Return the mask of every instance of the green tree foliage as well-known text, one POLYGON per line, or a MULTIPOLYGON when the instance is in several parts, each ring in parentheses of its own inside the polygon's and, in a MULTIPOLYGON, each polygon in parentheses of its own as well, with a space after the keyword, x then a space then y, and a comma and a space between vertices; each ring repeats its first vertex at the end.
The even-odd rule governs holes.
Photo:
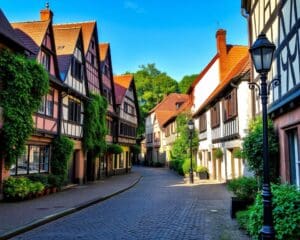
MULTIPOLYGON (((256 177, 261 178, 263 174, 263 131, 262 118, 258 117, 250 122, 249 127, 249 131, 248 135, 244 138, 243 147, 243 155, 245 159, 246 159, 250 169, 253 171, 256 177)), ((268 122, 268 141, 269 145, 270 165, 270 172, 271 180, 276 180, 277 174, 277 169, 278 163, 277 159, 278 153, 278 141, 274 129, 273 124, 270 119, 268 122)))
MULTIPOLYGON (((181 114, 177 116, 176 120, 178 136, 174 142, 173 146, 172 147, 172 157, 176 159, 181 159, 181 160, 191 157, 189 156, 190 152, 190 148, 189 131, 187 124, 188 121, 191 117, 189 113, 181 113, 181 114)), ((192 150, 196 150, 198 147, 199 138, 198 140, 198 134, 196 130, 195 129, 193 133, 192 144, 192 150)))
POLYGON ((138 99, 140 108, 141 118, 141 123, 139 124, 138 135, 144 134, 145 128, 144 123, 144 119, 149 111, 154 107, 166 96, 170 93, 178 92, 178 83, 164 72, 157 69, 154 63, 151 64, 141 65, 139 70, 134 73, 134 77, 137 90, 138 99))
POLYGON ((184 76, 180 82, 179 82, 178 86, 181 93, 187 93, 188 90, 195 79, 198 75, 199 74, 191 74, 193 75, 188 75, 184 76))
POLYGON ((106 117, 107 108, 108 104, 106 99, 98 94, 90 94, 89 101, 85 101, 85 109, 84 128, 83 143, 85 151, 89 151, 93 158, 95 158, 106 151, 106 142, 105 138, 107 134, 106 117))
POLYGON ((73 152, 74 144, 68 137, 63 136, 59 136, 53 140, 52 145, 51 169, 52 174, 59 177, 60 178, 60 182, 62 183, 66 182, 68 173, 68 161, 70 160, 72 152, 73 152))
POLYGON ((42 66, 35 61, 26 59, 24 56, 14 54, 6 50, 2 50, 0 53, 0 79, 2 83, 2 87, 0 89, 0 105, 3 109, 3 113, 4 123, 0 133, 0 149, 1 157, 5 158, 6 167, 9 168, 14 163, 16 158, 21 155, 24 150, 26 140, 27 140, 34 130, 33 123, 32 114, 37 111, 41 103, 42 96, 43 96, 48 92, 49 86, 49 78, 47 73, 42 66))

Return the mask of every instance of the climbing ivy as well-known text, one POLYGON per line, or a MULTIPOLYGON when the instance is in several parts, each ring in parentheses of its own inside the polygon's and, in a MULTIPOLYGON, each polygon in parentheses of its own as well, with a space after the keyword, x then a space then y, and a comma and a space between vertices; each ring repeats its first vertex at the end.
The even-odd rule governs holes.
POLYGON ((85 111, 84 126, 84 130, 83 141, 84 149, 90 153, 92 158, 94 159, 101 154, 105 152, 107 148, 105 138, 107 134, 106 118, 107 106, 107 100, 103 97, 98 94, 90 94, 89 101, 85 101, 85 111))
POLYGON ((21 55, 16 55, 6 50, 0 50, 0 79, 1 83, 0 94, 0 105, 3 109, 3 118, 4 120, 3 127, 0 131, 0 157, 5 159, 5 165, 8 168, 14 163, 17 157, 21 155, 24 150, 26 140, 27 140, 34 130, 33 123, 32 114, 37 111, 41 103, 42 96, 48 92, 49 84, 48 74, 40 64, 33 60, 29 60, 21 55))

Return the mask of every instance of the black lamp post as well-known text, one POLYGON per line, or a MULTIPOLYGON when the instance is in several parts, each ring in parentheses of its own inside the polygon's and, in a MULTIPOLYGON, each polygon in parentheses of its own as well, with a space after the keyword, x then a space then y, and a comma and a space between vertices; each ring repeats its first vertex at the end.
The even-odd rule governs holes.
POLYGON ((268 130, 267 107, 267 103, 270 87, 274 82, 274 85, 278 85, 280 80, 276 79, 270 82, 267 82, 267 75, 270 70, 273 58, 273 54, 276 46, 267 39, 265 34, 261 33, 250 49, 250 51, 253 63, 256 70, 260 75, 260 86, 256 83, 249 83, 249 87, 253 90, 256 86, 258 88, 261 99, 262 109, 263 131, 263 184, 262 188, 263 206, 263 225, 261 231, 260 231, 262 239, 275 239, 275 233, 273 225, 272 208, 272 195, 270 186, 269 167, 269 160, 268 137, 268 130))
POLYGON ((188 122, 189 135, 190 145, 190 168, 189 172, 190 182, 192 184, 194 183, 193 172, 192 155, 192 142, 194 127, 194 122, 191 118, 188 122))

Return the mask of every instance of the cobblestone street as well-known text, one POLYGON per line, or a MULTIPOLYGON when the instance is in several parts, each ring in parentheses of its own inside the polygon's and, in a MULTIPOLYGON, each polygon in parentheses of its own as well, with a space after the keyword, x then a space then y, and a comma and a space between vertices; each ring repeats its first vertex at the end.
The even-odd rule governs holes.
POLYGON ((229 200, 230 196, 223 184, 211 184, 191 186, 183 183, 183 179, 167 169, 160 169, 138 167, 133 170, 140 172, 143 177, 138 185, 128 191, 114 197, 113 198, 70 215, 14 238, 15 239, 107 239, 201 239, 205 240, 216 239, 230 239, 234 240, 241 239, 250 239, 239 230, 236 222, 231 220, 229 213, 230 204, 229 200))

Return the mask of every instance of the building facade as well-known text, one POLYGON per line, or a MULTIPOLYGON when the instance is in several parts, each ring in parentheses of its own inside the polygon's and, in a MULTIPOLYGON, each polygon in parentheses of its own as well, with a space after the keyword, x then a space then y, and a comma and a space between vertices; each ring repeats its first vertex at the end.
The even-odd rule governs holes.
MULTIPOLYGON (((281 85, 271 88, 271 93, 269 99, 269 105, 268 109, 269 115, 274 122, 275 127, 279 137, 280 153, 280 177, 282 182, 286 182, 300 186, 300 120, 300 51, 300 2, 297 0, 256 0, 252 1, 248 0, 243 0, 242 5, 243 15, 248 19, 249 44, 253 44, 261 32, 265 33, 268 39, 276 45, 271 71, 269 71, 268 80, 279 79, 281 85)), ((259 98, 255 95, 255 113, 261 112, 259 98)), ((253 70, 252 81, 258 81, 259 75, 253 70)))
POLYGON ((243 161, 234 157, 234 152, 241 147, 242 139, 247 132, 248 122, 251 118, 251 94, 246 81, 249 80, 249 60, 248 49, 246 46, 230 45, 226 43, 226 31, 221 29, 216 32, 217 53, 199 75, 194 82, 188 92, 190 93, 193 100, 193 105, 191 109, 196 127, 199 131, 199 146, 197 156, 197 165, 203 165, 209 169, 210 178, 222 181, 234 178, 248 173, 243 161), (223 153, 217 158, 217 151, 223 153))
POLYGON ((135 156, 134 151, 134 147, 136 144, 136 137, 138 124, 140 116, 139 112, 137 95, 133 75, 129 74, 125 74, 127 75, 114 76, 114 84, 116 96, 116 100, 118 116, 117 129, 117 143, 122 146, 123 152, 115 156, 114 163, 114 171, 116 174, 124 172, 129 172, 131 169, 132 161, 135 156))

